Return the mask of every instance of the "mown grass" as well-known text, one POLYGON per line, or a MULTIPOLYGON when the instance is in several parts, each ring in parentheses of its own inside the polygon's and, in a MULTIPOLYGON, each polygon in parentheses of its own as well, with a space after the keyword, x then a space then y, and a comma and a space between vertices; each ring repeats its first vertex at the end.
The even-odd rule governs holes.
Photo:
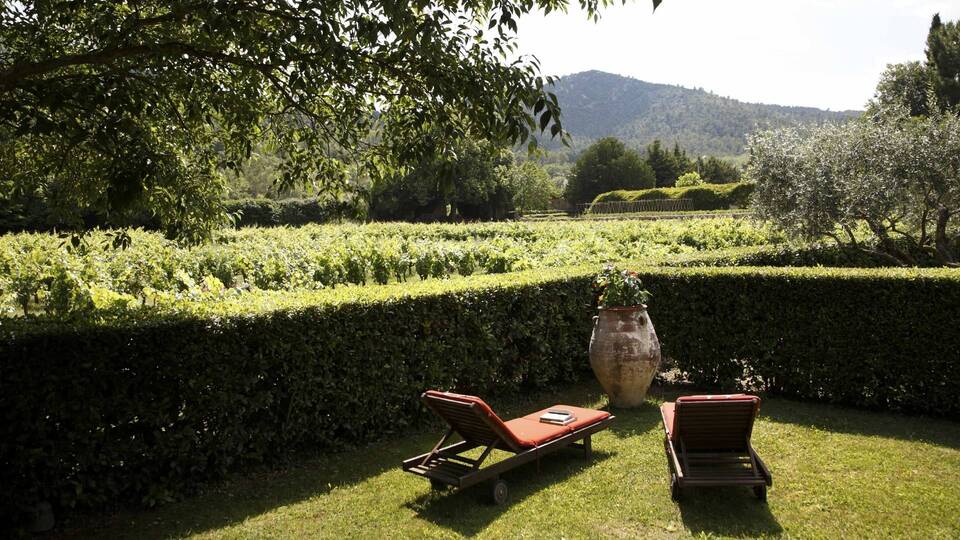
MULTIPOLYGON (((539 473, 533 465, 507 473, 511 499, 505 507, 487 505, 484 486, 453 493, 432 493, 427 481, 399 470, 401 459, 428 450, 440 434, 434 429, 349 452, 306 457, 285 468, 236 476, 202 495, 152 511, 119 514, 106 519, 70 523, 59 535, 110 538, 453 538, 471 536, 486 538, 684 538, 689 537, 904 538, 958 538, 960 529, 960 424, 944 420, 870 412, 778 399, 765 399, 754 433, 754 446, 772 470, 774 481, 766 506, 745 489, 690 490, 678 505, 670 499, 657 402, 677 396, 676 390, 654 389, 645 408, 614 411, 618 418, 613 428, 594 437, 594 461, 586 462, 578 452, 560 452, 543 461, 539 473)), ((605 400, 595 384, 581 384, 515 401, 491 400, 504 416, 518 415, 558 401, 583 406, 605 406, 605 400)))

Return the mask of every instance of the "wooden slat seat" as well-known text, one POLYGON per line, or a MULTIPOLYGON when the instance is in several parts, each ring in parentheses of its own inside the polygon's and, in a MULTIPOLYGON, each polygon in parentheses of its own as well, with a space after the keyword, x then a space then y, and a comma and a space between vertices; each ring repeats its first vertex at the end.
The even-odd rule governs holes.
POLYGON ((678 500, 682 488, 696 486, 724 486, 735 485, 753 487, 758 497, 765 500, 767 487, 773 484, 771 474, 750 444, 754 420, 759 411, 760 401, 759 397, 744 394, 687 396, 662 404, 661 411, 664 429, 664 446, 671 474, 671 493, 678 500))

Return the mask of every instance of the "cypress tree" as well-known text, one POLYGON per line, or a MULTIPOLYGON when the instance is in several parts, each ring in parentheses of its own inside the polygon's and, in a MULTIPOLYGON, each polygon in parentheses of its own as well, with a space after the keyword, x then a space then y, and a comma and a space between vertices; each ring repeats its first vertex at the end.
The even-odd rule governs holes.
POLYGON ((932 75, 932 85, 935 93, 942 107, 955 108, 960 102, 960 26, 956 21, 943 23, 938 13, 933 18, 927 40, 927 47, 926 51, 927 63, 932 75))

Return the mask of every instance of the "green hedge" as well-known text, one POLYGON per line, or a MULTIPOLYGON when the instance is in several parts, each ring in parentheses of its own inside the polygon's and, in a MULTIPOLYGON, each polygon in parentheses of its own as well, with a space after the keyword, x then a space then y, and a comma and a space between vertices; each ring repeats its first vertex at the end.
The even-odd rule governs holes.
POLYGON ((29 197, 25 200, 15 201, 0 199, 0 234, 27 232, 44 232, 56 230, 74 230, 78 228, 89 230, 98 227, 103 228, 112 227, 118 224, 125 227, 141 227, 154 230, 159 229, 159 222, 154 218, 146 214, 141 214, 123 217, 111 220, 104 215, 93 212, 87 212, 80 216, 77 223, 66 223, 58 216, 53 213, 45 201, 37 197, 29 197))
POLYGON ((359 216, 355 203, 344 201, 322 201, 316 198, 276 200, 251 198, 227 201, 225 205, 228 212, 236 216, 235 227, 258 226, 273 226, 284 225, 297 226, 309 223, 324 223, 349 219, 355 219, 359 216))
POLYGON ((919 270, 737 267, 733 268, 689 268, 643 272, 653 299, 650 311, 665 353, 673 358, 686 379, 703 386, 725 389, 757 388, 773 394, 871 408, 960 418, 960 401, 955 390, 960 384, 960 315, 960 272, 953 270, 919 270))
MULTIPOLYGON (((450 388, 483 394, 516 392, 575 379, 586 369, 591 320, 591 267, 537 271, 377 287, 349 287, 300 293, 256 292, 214 305, 185 303, 177 313, 136 315, 141 319, 69 325, 8 318, 0 321, 0 486, 0 510, 45 499, 59 506, 102 507, 120 500, 150 505, 189 493, 200 483, 247 464, 271 461, 297 449, 340 446, 388 436, 425 415, 416 398, 426 388, 450 388)), ((960 275, 957 271, 789 268, 646 268, 640 272, 653 297, 650 311, 665 351, 689 380, 724 391, 750 386, 775 394, 866 407, 960 417, 960 331, 960 275)))
MULTIPOLYGON (((250 198, 225 201, 224 206, 229 213, 236 215, 235 225, 239 227, 254 226, 301 225, 309 223, 324 223, 359 218, 361 213, 356 203, 348 201, 324 200, 312 198, 276 200, 250 198)), ((53 215, 43 201, 35 198, 23 203, 10 203, 0 204, 0 234, 29 231, 34 232, 62 229, 67 227, 53 215)), ((125 219, 122 224, 126 226, 139 227, 154 230, 159 228, 159 222, 145 214, 125 219)), ((112 226, 105 216, 93 214, 83 216, 83 225, 87 228, 112 226)))
POLYGON ((350 445, 395 433, 424 415, 417 396, 427 388, 453 388, 483 394, 514 392, 575 379, 585 365, 590 329, 590 294, 583 281, 551 278, 529 273, 378 287, 348 287, 298 294, 256 294, 215 306, 198 305, 179 314, 100 325, 72 325, 0 319, 0 486, 0 516, 32 501, 49 500, 57 507, 101 508, 121 500, 151 505, 191 492, 199 483, 248 464, 270 461, 298 449, 350 445))
POLYGON ((618 190, 600 194, 594 199, 593 203, 669 199, 691 199, 693 204, 693 210, 717 210, 735 208, 744 208, 748 206, 750 197, 754 190, 755 184, 751 183, 732 183, 730 184, 705 184, 697 186, 677 188, 658 188, 632 191, 626 190, 618 190))
MULTIPOLYGON (((665 259, 661 264, 667 266, 751 266, 796 267, 868 268, 880 268, 889 267, 890 260, 877 251, 867 251, 847 245, 825 244, 803 244, 781 243, 761 246, 743 246, 673 255, 665 259)), ((921 268, 938 268, 939 264, 930 253, 916 249, 904 242, 900 249, 911 254, 921 268)))
POLYGON ((806 245, 784 244, 756 246, 745 246, 674 255, 665 259, 662 265, 683 267, 702 266, 759 266, 782 267, 812 267, 821 266, 837 268, 880 268, 888 265, 888 261, 877 255, 846 246, 814 244, 806 245))

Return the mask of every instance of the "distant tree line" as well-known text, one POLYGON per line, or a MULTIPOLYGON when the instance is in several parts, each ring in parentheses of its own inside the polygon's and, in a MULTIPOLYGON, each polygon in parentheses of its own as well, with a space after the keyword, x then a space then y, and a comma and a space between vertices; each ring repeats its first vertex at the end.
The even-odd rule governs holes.
POLYGON ((665 149, 660 140, 654 140, 646 149, 644 154, 629 148, 622 142, 614 137, 607 137, 599 140, 583 151, 575 163, 563 196, 574 205, 590 202, 601 193, 621 189, 634 190, 658 187, 674 187, 682 176, 684 185, 695 185, 701 182, 720 184, 739 181, 741 173, 737 166, 729 162, 712 156, 690 159, 685 151, 676 142, 672 150, 665 149))
POLYGON ((428 221, 461 220, 495 220, 507 218, 514 211, 547 209, 551 200, 560 196, 564 177, 552 176, 545 167, 534 161, 517 159, 510 150, 486 140, 466 139, 455 146, 452 152, 426 160, 403 174, 394 175, 373 184, 368 193, 370 218, 381 220, 428 221))

